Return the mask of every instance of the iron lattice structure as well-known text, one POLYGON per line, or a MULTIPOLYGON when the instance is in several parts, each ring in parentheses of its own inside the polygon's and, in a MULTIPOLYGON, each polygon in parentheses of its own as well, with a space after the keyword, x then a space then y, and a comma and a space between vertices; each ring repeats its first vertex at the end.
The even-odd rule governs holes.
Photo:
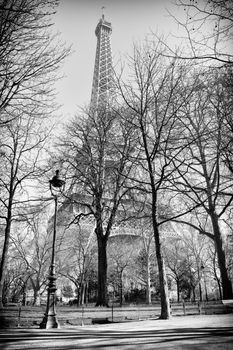
POLYGON ((113 72, 112 71, 112 57, 110 36, 112 31, 111 23, 106 21, 103 14, 96 28, 95 33, 97 37, 97 43, 95 60, 93 82, 92 87, 91 102, 91 106, 94 108, 103 104, 106 105, 112 93, 113 72))

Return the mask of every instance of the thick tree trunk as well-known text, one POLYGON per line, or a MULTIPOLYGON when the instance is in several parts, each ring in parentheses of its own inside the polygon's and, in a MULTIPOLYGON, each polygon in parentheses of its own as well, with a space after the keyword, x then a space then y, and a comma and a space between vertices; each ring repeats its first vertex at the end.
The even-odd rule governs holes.
POLYGON ((81 285, 79 284, 77 288, 77 306, 80 306, 81 304, 80 299, 81 301, 81 296, 80 298, 81 294, 81 285))
POLYGON ((216 280, 218 285, 219 293, 219 297, 221 301, 223 299, 222 294, 221 284, 219 279, 216 275, 216 280))
POLYGON ((3 307, 3 294, 5 277, 7 269, 7 263, 9 247, 10 238, 11 222, 11 204, 10 206, 9 204, 10 208, 8 208, 8 217, 6 226, 5 231, 5 236, 4 243, 3 247, 1 260, 0 267, 0 309, 4 308, 3 307))
POLYGON ((106 239, 103 235, 97 234, 98 248, 98 284, 97 299, 96 306, 108 306, 107 293, 107 243, 106 239))
POLYGON ((196 300, 195 286, 192 287, 193 297, 193 302, 197 301, 196 300))
MULTIPOLYGON (((216 249, 215 251, 215 253, 213 259, 213 267, 215 279, 218 285, 219 293, 219 297, 221 301, 222 299, 222 295, 221 284, 217 274, 216 267, 216 261, 215 256, 216 254, 216 249)), ((216 248, 216 244, 215 246, 215 250, 216 248)))
POLYGON ((154 229, 155 245, 157 261, 159 274, 160 289, 161 307, 161 312, 160 319, 169 319, 170 317, 170 306, 168 294, 168 288, 166 275, 165 266, 164 260, 162 256, 161 245, 160 239, 159 232, 157 225, 154 225, 154 229))
POLYGON ((40 295, 40 290, 38 289, 34 289, 34 293, 33 300, 34 298, 33 303, 33 305, 38 306, 40 306, 41 302, 40 295))
POLYGON ((222 241, 221 234, 218 222, 218 218, 214 212, 211 216, 212 223, 215 239, 215 244, 217 253, 219 269, 220 269, 221 278, 222 286, 222 298, 225 299, 232 299, 233 297, 232 285, 228 275, 228 271, 227 271, 225 254, 222 241))

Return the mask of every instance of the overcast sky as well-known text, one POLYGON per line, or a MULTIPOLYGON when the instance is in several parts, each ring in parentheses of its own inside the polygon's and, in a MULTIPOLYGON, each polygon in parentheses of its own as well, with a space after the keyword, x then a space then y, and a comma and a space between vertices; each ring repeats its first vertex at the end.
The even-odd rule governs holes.
POLYGON ((58 100, 63 106, 61 110, 63 117, 67 119, 73 116, 78 109, 78 106, 83 106, 90 102, 91 91, 95 57, 96 43, 95 28, 102 14, 101 8, 104 6, 105 19, 112 23, 112 30, 111 41, 113 57, 115 63, 119 60, 119 56, 131 51, 133 41, 141 40, 152 30, 160 34, 177 34, 178 27, 174 20, 168 14, 167 9, 175 15, 180 15, 182 9, 178 10, 173 4, 173 0, 60 0, 60 5, 57 13, 55 17, 55 30, 61 32, 61 39, 65 41, 68 45, 72 44, 74 53, 66 61, 63 70, 65 78, 57 84, 58 96, 58 100))

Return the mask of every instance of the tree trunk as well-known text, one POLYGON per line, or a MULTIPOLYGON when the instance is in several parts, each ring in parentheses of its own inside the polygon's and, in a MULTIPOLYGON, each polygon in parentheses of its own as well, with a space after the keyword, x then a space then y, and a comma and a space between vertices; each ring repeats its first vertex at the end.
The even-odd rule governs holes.
POLYGON ((98 284, 97 299, 96 306, 108 306, 107 293, 107 243, 106 238, 102 235, 97 233, 98 249, 98 284))
MULTIPOLYGON (((78 301, 78 305, 84 305, 84 301, 85 285, 84 277, 84 273, 83 271, 81 274, 80 284, 79 293, 78 301)), ((84 272, 84 263, 83 265, 83 270, 84 272)))
POLYGON ((34 289, 33 304, 33 305, 38 306, 40 306, 40 301, 41 303, 40 296, 40 290, 36 289, 34 289))
POLYGON ((27 290, 28 276, 25 281, 23 281, 22 296, 22 305, 25 306, 26 306, 27 302, 27 294, 26 292, 27 290))
POLYGON ((3 294, 5 277, 7 269, 7 263, 9 247, 10 238, 11 224, 11 220, 12 214, 11 210, 12 202, 11 199, 9 202, 7 220, 5 231, 5 238, 2 253, 0 268, 0 309, 4 308, 3 307, 3 294))
POLYGON ((86 287, 85 282, 82 282, 81 291, 81 300, 80 305, 84 305, 85 303, 85 293, 86 287))
POLYGON ((120 306, 122 306, 123 302, 123 271, 121 271, 120 274, 120 306))
POLYGON ((220 300, 224 299, 222 297, 222 293, 221 284, 219 279, 216 275, 216 279, 218 286, 219 292, 219 296, 220 300))
POLYGON ((146 300, 147 304, 151 304, 151 290, 150 286, 151 282, 150 275, 150 265, 149 254, 147 254, 147 279, 146 284, 147 282, 146 295, 146 300))
POLYGON ((222 299, 222 295, 221 284, 217 274, 216 267, 216 258, 215 260, 216 252, 216 244, 215 246, 215 253, 213 259, 213 267, 215 279, 217 283, 219 291, 219 297, 221 301, 222 299))
POLYGON ((209 301, 207 287, 205 275, 204 276, 204 281, 205 293, 205 297, 206 301, 209 301))
POLYGON ((79 283, 76 289, 77 291, 77 306, 80 306, 80 300, 81 290, 81 286, 79 283))
POLYGON ((88 297, 89 299, 89 284, 87 280, 86 284, 85 295, 85 304, 87 305, 89 301, 88 297))
POLYGON ((177 301, 179 304, 180 300, 180 293, 179 288, 180 290, 179 285, 179 281, 177 278, 176 282, 177 288, 177 301))
MULTIPOLYGON (((143 123, 141 123, 141 129, 146 157, 147 162, 148 166, 149 175, 151 188, 151 197, 152 201, 151 216, 153 228, 155 242, 155 246, 157 262, 159 275, 160 293, 161 303, 161 312, 160 319, 170 319, 170 306, 168 294, 168 289, 166 273, 165 268, 165 264, 164 260, 162 256, 162 252, 159 232, 157 220, 157 200, 158 190, 155 183, 153 168, 150 153, 148 149, 147 138, 147 134, 144 129, 143 123)), ((162 182, 162 177, 161 180, 162 182)))
POLYGON ((161 245, 158 227, 153 222, 154 229, 155 245, 157 261, 159 274, 160 289, 161 307, 161 312, 160 319, 169 319, 170 317, 170 306, 168 294, 168 288, 166 275, 164 259, 163 260, 161 249, 161 245))
POLYGON ((193 302, 197 301, 196 300, 195 286, 192 287, 193 297, 193 302))
POLYGON ((202 299, 202 293, 201 282, 200 280, 198 284, 199 286, 199 299, 202 303, 203 300, 202 299))
POLYGON ((211 217, 212 223, 215 239, 215 243, 217 254, 218 259, 218 263, 220 271, 222 284, 222 295, 223 299, 232 299, 233 297, 232 285, 228 275, 226 264, 225 252, 224 252, 221 234, 218 222, 218 219, 215 213, 212 213, 211 217))
POLYGON ((199 269, 199 266, 197 270, 198 276, 198 281, 199 295, 199 299, 202 303, 202 294, 201 281, 201 277, 199 269))

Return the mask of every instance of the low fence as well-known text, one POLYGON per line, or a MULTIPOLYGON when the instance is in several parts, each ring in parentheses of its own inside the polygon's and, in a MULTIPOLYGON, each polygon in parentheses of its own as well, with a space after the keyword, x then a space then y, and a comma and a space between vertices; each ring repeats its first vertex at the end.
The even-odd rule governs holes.
MULTIPOLYGON (((160 304, 152 305, 127 305, 120 307, 113 304, 109 308, 103 307, 97 307, 99 308, 85 306, 81 307, 57 306, 57 317, 61 325, 61 326, 68 327, 76 325, 78 326, 98 323, 121 322, 151 319, 156 319, 160 317, 160 304)), ((12 305, 3 310, 1 316, 5 324, 4 328, 13 328, 17 327, 32 328, 38 328, 45 311, 45 307, 33 307, 12 305)), ((171 303, 171 312, 172 316, 189 315, 202 315, 220 314, 233 312, 233 303, 229 302, 225 303, 220 301, 218 302, 194 302, 171 303)))
POLYGON ((183 301, 182 303, 172 303, 170 304, 171 308, 171 311, 172 315, 184 315, 205 314, 219 314, 224 313, 233 312, 233 304, 230 303, 228 304, 223 303, 223 301, 213 301, 209 302, 205 301, 201 302, 200 301, 194 302, 187 302, 183 301))

